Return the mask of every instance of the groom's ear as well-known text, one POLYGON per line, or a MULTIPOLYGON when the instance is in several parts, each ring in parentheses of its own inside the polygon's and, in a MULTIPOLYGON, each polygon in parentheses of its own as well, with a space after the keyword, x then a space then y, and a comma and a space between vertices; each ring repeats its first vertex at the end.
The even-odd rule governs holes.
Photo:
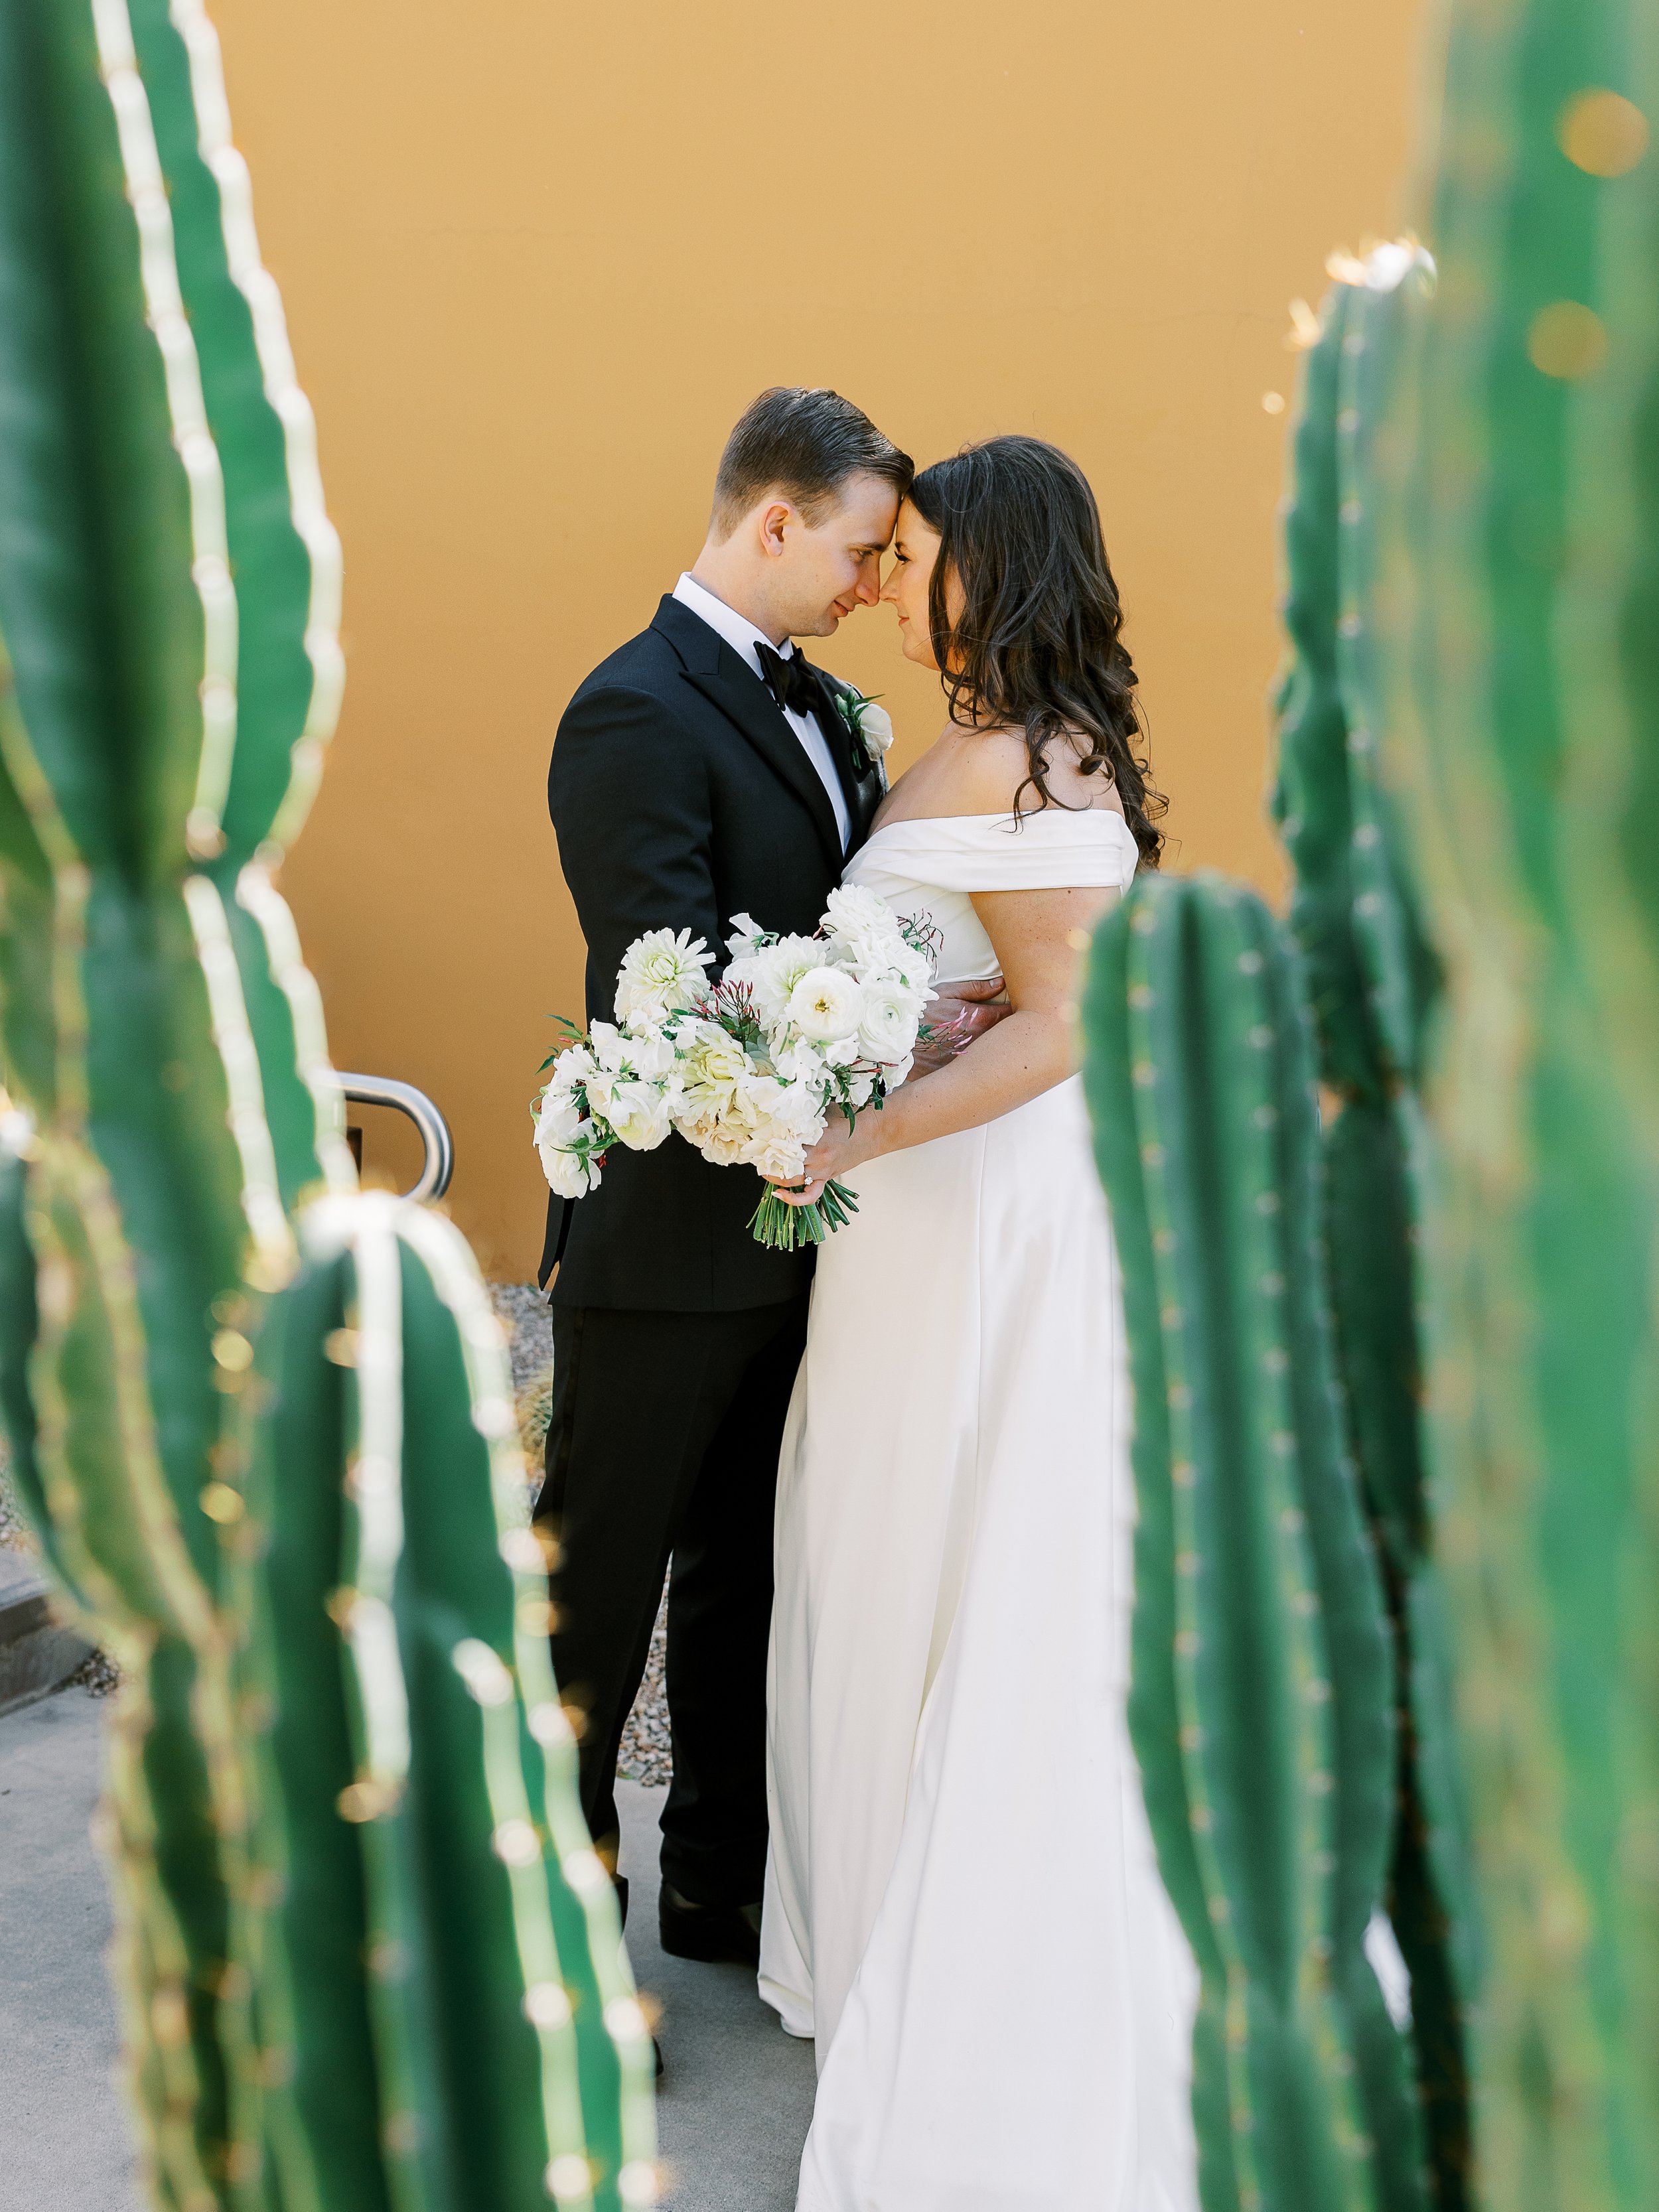
POLYGON ((786 532, 791 526, 799 526, 804 520, 793 502, 774 496, 755 511, 752 520, 761 550, 768 558, 781 557, 786 550, 786 532))

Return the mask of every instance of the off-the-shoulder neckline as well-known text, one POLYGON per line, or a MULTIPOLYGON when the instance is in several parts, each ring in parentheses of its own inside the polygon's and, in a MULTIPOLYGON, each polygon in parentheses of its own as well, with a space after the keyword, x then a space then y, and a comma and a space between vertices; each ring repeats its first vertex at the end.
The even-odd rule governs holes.
MULTIPOLYGON (((1017 819, 1012 809, 993 814, 977 813, 938 817, 901 817, 878 824, 866 841, 866 844, 890 830, 960 823, 1004 823, 1017 819)), ((1028 823, 1057 817, 1073 823, 1100 817, 1111 822, 1125 834, 1133 836, 1123 816, 1115 809, 1102 806, 1095 809, 1046 808, 1024 812, 1018 817, 1023 828, 1028 823)))

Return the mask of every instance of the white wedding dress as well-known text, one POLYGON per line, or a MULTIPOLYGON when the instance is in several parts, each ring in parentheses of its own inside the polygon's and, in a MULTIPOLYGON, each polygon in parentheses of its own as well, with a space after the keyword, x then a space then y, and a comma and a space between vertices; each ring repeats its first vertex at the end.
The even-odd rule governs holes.
MULTIPOLYGON (((820 1249, 808 1341, 781 1449, 769 1701, 770 1850, 759 1986, 792 2033, 816 2038, 821 2081, 799 2179, 799 2212, 1196 2212, 1197 2194, 1188 2077, 1197 1973, 1158 1873, 1125 1717, 1133 1501, 1127 1455, 1128 1390, 1117 1266, 1077 1078, 991 1123, 874 1161, 854 1174, 860 1212, 820 1249)), ((940 981, 993 975, 997 960, 967 894, 988 890, 1127 885, 1138 853, 1115 812, 1048 810, 1025 816, 901 821, 877 830, 846 876, 943 931, 940 981)))

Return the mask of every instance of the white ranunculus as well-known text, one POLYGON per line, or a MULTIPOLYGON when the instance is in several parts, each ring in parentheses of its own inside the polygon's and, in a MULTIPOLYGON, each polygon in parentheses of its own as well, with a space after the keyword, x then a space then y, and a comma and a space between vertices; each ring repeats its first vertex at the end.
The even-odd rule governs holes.
POLYGON ((858 712, 858 722, 860 733, 866 748, 872 757, 878 759, 885 755, 893 742, 893 728, 890 717, 885 709, 872 701, 866 700, 858 712))
POLYGON ((787 1014, 790 1024, 805 1039, 827 1045, 856 1036, 863 1012, 864 993, 856 977, 844 969, 819 964, 805 971, 794 984, 787 1001, 787 1014))
POLYGON ((707 970, 713 960, 702 939, 693 939, 690 932, 659 929, 645 933, 627 948, 618 975, 615 1011, 620 1023, 640 1019, 651 1023, 660 1021, 667 1013, 690 1007, 707 988, 707 970))
POLYGON ((908 994, 887 988, 866 989, 864 1013, 858 1031, 862 1056, 883 1065, 895 1062, 911 1050, 915 1040, 917 1024, 913 998, 908 994))
POLYGON ((621 1142, 630 1149, 642 1152, 654 1149, 665 1140, 672 1127, 670 1095, 657 1083, 641 1080, 626 1080, 613 1085, 605 1115, 621 1142))

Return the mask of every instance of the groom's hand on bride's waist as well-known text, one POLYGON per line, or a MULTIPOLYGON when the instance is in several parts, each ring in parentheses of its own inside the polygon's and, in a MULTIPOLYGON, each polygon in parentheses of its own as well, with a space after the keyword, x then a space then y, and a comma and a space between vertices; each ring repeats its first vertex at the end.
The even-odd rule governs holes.
POLYGON ((925 1016, 926 1027, 915 1049, 915 1066, 916 1073, 935 1072, 950 1062, 978 1037, 987 1033, 1012 1011, 1002 995, 1005 987, 1001 975, 982 980, 956 982, 937 988, 925 1016))

